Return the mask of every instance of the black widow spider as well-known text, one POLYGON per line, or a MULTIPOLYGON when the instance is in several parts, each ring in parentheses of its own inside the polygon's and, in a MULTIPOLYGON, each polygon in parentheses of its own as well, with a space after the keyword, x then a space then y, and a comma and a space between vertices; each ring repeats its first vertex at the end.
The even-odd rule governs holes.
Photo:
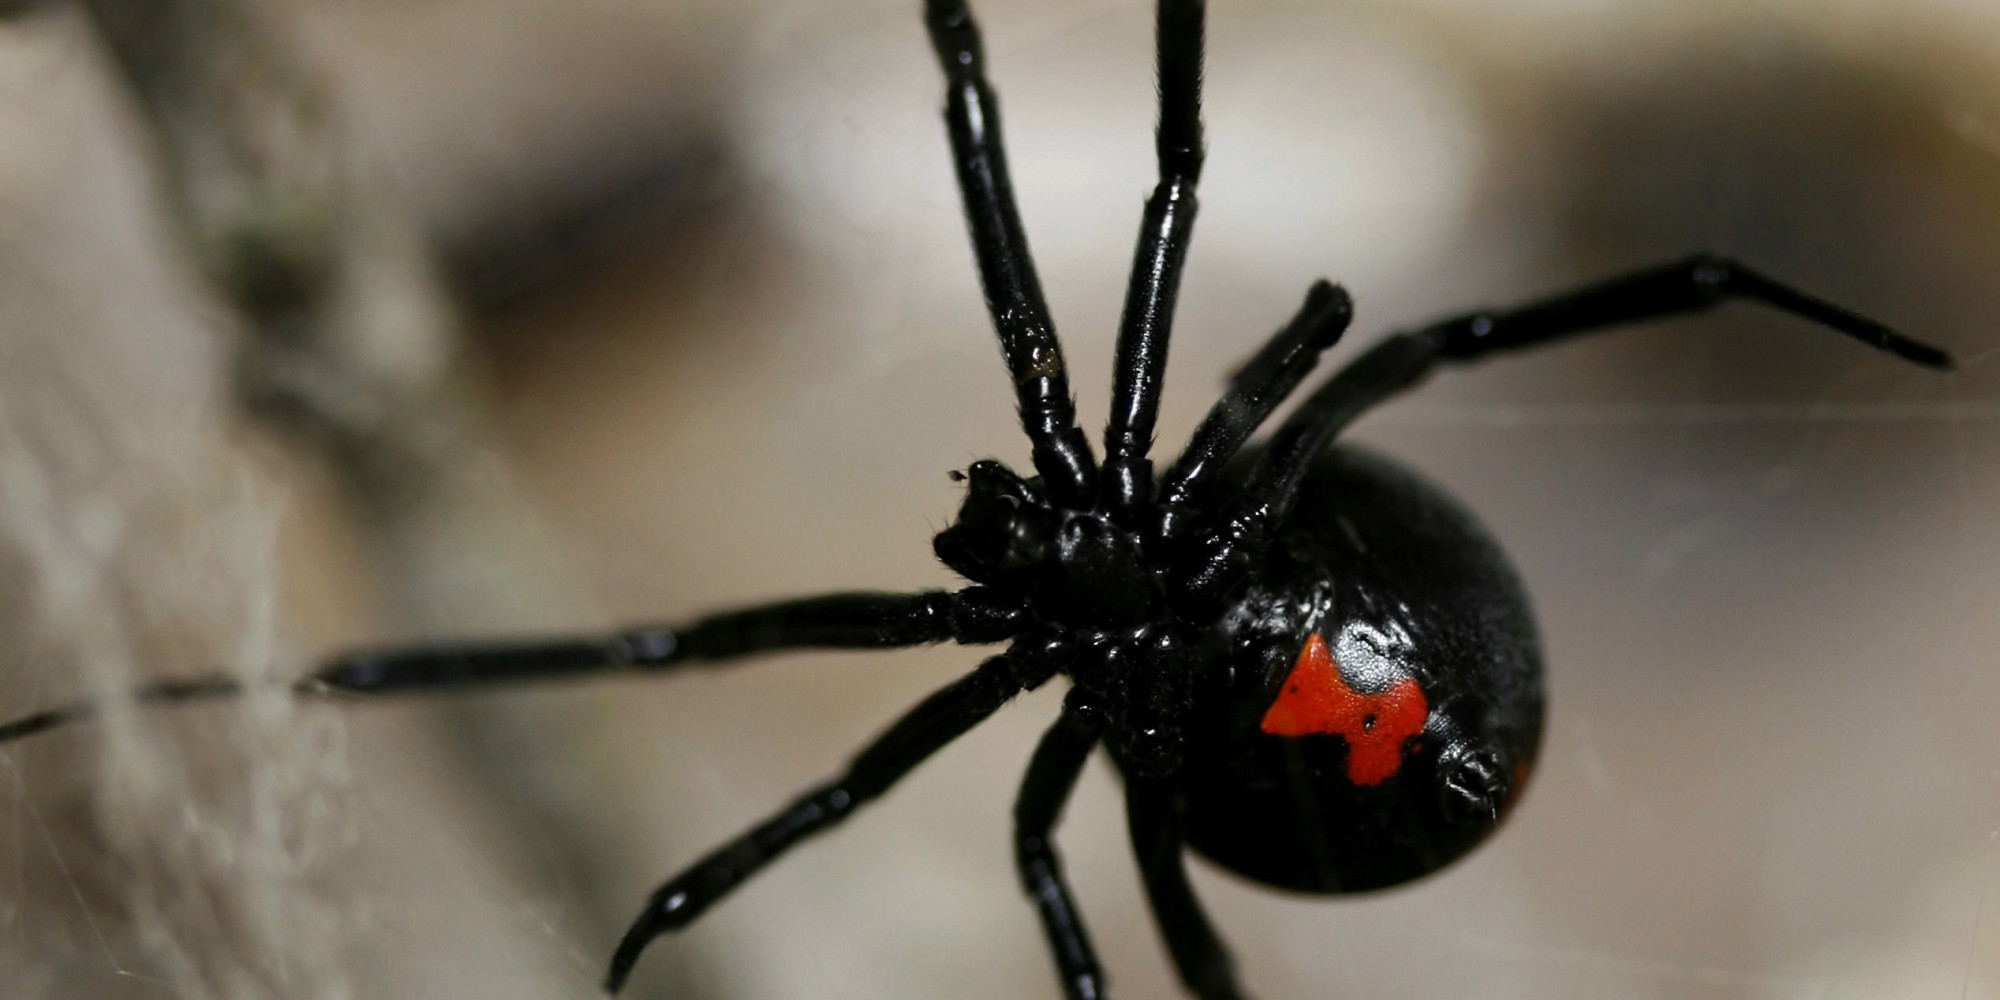
MULTIPOLYGON (((1472 312, 1382 340, 1312 393, 1259 448, 1245 442, 1347 329, 1352 303, 1338 286, 1316 283, 1296 315, 1251 357, 1163 475, 1148 460, 1179 277, 1191 233, 1203 152, 1200 100, 1204 7, 1200 0, 1161 0, 1158 7, 1159 181, 1146 206, 1116 349, 1114 397, 1100 464, 1076 423, 1062 356, 1015 208, 978 33, 963 0, 926 0, 926 22, 947 80, 946 121, 978 266, 1038 475, 1024 478, 992 459, 971 465, 958 519, 933 539, 938 558, 973 584, 956 592, 834 594, 784 602, 605 637, 524 644, 456 644, 366 652, 337 660, 296 685, 299 694, 382 694, 629 669, 659 670, 789 648, 884 648, 934 643, 1007 644, 1007 650, 918 704, 859 754, 845 772, 698 861, 655 892, 618 947, 604 985, 617 993, 652 939, 682 928, 795 844, 836 824, 1019 693, 1065 673, 1073 687, 1030 761, 1015 809, 1016 865, 1041 918, 1067 997, 1101 998, 1105 983, 1050 839, 1086 758, 1101 741, 1125 779, 1130 832, 1152 908, 1183 983, 1204 1000, 1241 997, 1229 956, 1194 897, 1183 862, 1184 844, 1240 875, 1286 890, 1330 894, 1390 887, 1441 868, 1489 836, 1518 797, 1536 758, 1544 715, 1543 666, 1527 596, 1504 555, 1468 511, 1407 469, 1333 441, 1354 418, 1446 364, 1747 298, 1816 322, 1918 364, 1948 370, 1948 355, 1727 260, 1702 254, 1512 309, 1472 312)), ((172 702, 240 693, 239 681, 218 678, 159 683, 134 693, 138 701, 172 702)), ((83 702, 0 725, 0 743, 94 714, 100 706, 83 702)))

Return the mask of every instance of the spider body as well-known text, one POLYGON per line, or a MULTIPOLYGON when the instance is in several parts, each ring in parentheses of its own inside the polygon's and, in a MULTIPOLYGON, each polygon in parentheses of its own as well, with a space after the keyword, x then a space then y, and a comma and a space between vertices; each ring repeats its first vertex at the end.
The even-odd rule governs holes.
MULTIPOLYGON (((1242 998, 1232 962, 1186 877, 1185 847, 1262 884, 1309 893, 1348 893, 1392 886, 1440 869, 1488 836, 1518 797, 1535 758, 1543 717, 1543 667, 1527 597, 1504 555, 1467 511, 1409 470, 1336 442, 1353 419, 1446 366, 1746 299, 1804 318, 1922 366, 1950 368, 1947 354, 1723 258, 1701 254, 1507 309, 1472 311, 1379 340, 1312 392, 1256 447, 1247 442, 1346 331, 1353 310, 1346 292, 1320 281, 1295 314, 1248 359, 1169 466, 1157 475, 1149 457, 1178 284, 1194 221, 1203 150, 1199 96, 1205 11, 1200 0, 1159 0, 1159 181, 1146 205, 1118 338, 1112 406, 1100 462, 1076 422, 1063 358, 1016 211, 978 33, 963 0, 926 0, 925 18, 946 84, 945 119, 977 267, 1033 457, 1032 477, 987 460, 971 466, 958 518, 932 541, 937 556, 974 585, 955 592, 833 594, 749 607, 670 626, 552 642, 448 644, 364 652, 334 661, 295 685, 300 696, 379 695, 626 670, 666 672, 792 648, 879 649, 949 641, 1006 648, 906 712, 837 774, 674 876, 652 895, 614 953, 605 987, 618 992, 652 939, 680 930, 790 848, 836 825, 1021 692, 1066 674, 1071 690, 1029 762, 1013 811, 1016 870, 1042 921, 1061 986, 1069 1000, 1102 999, 1106 985, 1054 847, 1054 827, 1087 759, 1101 743, 1124 775, 1128 823, 1148 899, 1183 984, 1204 1000, 1242 998)), ((155 683, 133 697, 169 703, 241 693, 233 677, 155 683)), ((101 707, 86 701, 0 724, 0 743, 94 714, 101 707)))
POLYGON ((1227 869, 1274 887, 1312 894, 1382 889, 1425 875, 1465 854, 1491 833, 1518 795, 1535 761, 1544 713, 1543 666, 1525 592, 1505 556, 1468 511, 1420 476, 1377 454, 1336 446, 1309 470, 1298 505, 1249 590, 1219 625, 1228 666, 1208 673, 1214 690, 1200 696, 1178 785, 1188 844, 1227 869))
POLYGON ((1025 687, 1065 672, 1121 771, 1139 779, 1167 779, 1170 806, 1192 847, 1238 874, 1287 890, 1330 894, 1383 888, 1425 875, 1467 852, 1492 831, 1533 764, 1545 708, 1539 647, 1525 592, 1503 553, 1470 513, 1435 486, 1383 457, 1336 445, 1311 462, 1297 500, 1258 560, 1219 609, 1186 586, 1185 554, 1145 504, 1123 525, 1106 511, 1058 509, 1035 482, 987 459, 960 476, 969 486, 958 520, 934 539, 943 562, 1012 607, 1038 667, 1019 678, 1025 687))

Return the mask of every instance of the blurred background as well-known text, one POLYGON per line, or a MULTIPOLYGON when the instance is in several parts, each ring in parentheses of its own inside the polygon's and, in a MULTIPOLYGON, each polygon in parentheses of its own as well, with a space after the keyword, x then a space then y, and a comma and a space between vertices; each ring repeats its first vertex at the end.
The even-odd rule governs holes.
MULTIPOLYGON (((164 675, 293 676, 344 647, 433 636, 601 629, 822 589, 951 586, 928 549, 960 495, 946 473, 982 456, 1028 464, 968 251, 938 115, 941 87, 913 0, 180 0, 11 3, 0 50, 0 718, 164 675)), ((1207 169, 1160 427, 1163 453, 1185 438, 1230 369, 1325 275, 1356 295, 1355 343, 1447 311, 1515 301, 1701 248, 1727 253, 1954 350, 1961 370, 1942 378, 1748 305, 1447 374, 1362 421, 1350 437, 1399 456, 1464 499, 1512 552, 1540 608, 1553 706, 1535 786, 1492 845, 1419 885, 1354 900, 1282 898, 1197 862, 1195 879, 1257 997, 2000 998, 2000 123, 2000 7, 1975 0, 1356 2, 1217 2, 1210 12, 1207 169)), ((43 998, 589 998, 622 927, 657 883, 808 785, 978 654, 948 647, 888 654, 792 655, 727 670, 395 703, 304 705, 267 691, 235 705, 133 712, 0 749, 0 993, 43 998)), ((802 848, 641 963, 636 998, 1054 997, 1058 990, 1008 844, 1013 789, 1060 690, 1024 696, 835 834, 802 848)), ((1126 267, 1151 171, 1151 9, 1146 3, 979 3, 1022 206, 1088 428, 1101 422, 1126 267)), ((1067 812, 1060 844, 1117 996, 1177 996, 1126 847, 1115 776, 1095 761, 1067 812)))

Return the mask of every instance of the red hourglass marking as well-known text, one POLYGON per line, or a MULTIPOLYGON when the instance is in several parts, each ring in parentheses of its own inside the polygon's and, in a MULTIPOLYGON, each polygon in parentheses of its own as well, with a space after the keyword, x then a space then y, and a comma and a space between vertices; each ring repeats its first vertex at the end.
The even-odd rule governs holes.
POLYGON ((1401 767, 1403 741, 1423 730, 1429 712, 1426 700, 1416 681, 1404 677, 1379 694, 1365 694, 1351 689, 1340 675, 1325 639, 1317 632, 1311 634, 1282 690, 1261 721, 1264 733, 1286 737, 1339 734, 1349 746, 1348 777, 1357 786, 1376 786, 1394 775, 1401 767))

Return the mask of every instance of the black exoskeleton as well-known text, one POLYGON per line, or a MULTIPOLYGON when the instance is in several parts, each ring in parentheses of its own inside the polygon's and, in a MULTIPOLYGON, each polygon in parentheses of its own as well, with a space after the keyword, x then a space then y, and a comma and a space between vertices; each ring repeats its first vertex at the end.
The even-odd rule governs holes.
MULTIPOLYGON (((936 556, 974 585, 956 592, 834 594, 734 611, 680 625, 560 642, 448 645, 365 652, 330 664, 295 686, 301 695, 382 694, 629 669, 660 671, 782 649, 1007 643, 1005 650, 911 709, 836 776, 694 864, 653 893, 615 953, 605 986, 616 993, 651 940, 683 927, 793 845, 834 825, 1022 691, 1064 674, 1073 682, 1060 714, 1032 756, 1015 808, 1016 865, 1045 929, 1063 989, 1071 1000, 1103 998, 1106 986, 1052 843, 1053 828, 1088 756, 1102 742, 1124 776, 1132 841, 1157 921, 1185 985, 1204 1000, 1242 997, 1230 959, 1190 889, 1184 845, 1251 880, 1302 893, 1344 893, 1395 885, 1439 869, 1486 838, 1517 800, 1536 756, 1544 710, 1542 658, 1526 594, 1503 554, 1468 512, 1408 469, 1334 441, 1357 416, 1447 364, 1748 298, 1807 319, 1919 364, 1948 369, 1946 354, 1719 257, 1695 256, 1503 311, 1475 311, 1381 340, 1320 386, 1258 447, 1245 444, 1345 332, 1353 313, 1347 293, 1323 281, 1238 372, 1171 465, 1157 476, 1149 458, 1179 280, 1194 221, 1203 150, 1200 96, 1204 10, 1199 0, 1161 0, 1158 7, 1159 180, 1146 204, 1117 342, 1114 393, 1100 464, 1076 422, 1064 361, 1015 206, 978 31, 963 0, 927 0, 925 18, 946 82, 945 117, 979 273, 1032 451, 1032 477, 988 459, 962 473, 967 492, 956 521, 934 538, 936 556)), ((240 693, 233 678, 158 683, 134 693, 139 701, 181 701, 240 693)), ((0 725, 0 742, 42 731, 99 710, 85 702, 0 725)))

